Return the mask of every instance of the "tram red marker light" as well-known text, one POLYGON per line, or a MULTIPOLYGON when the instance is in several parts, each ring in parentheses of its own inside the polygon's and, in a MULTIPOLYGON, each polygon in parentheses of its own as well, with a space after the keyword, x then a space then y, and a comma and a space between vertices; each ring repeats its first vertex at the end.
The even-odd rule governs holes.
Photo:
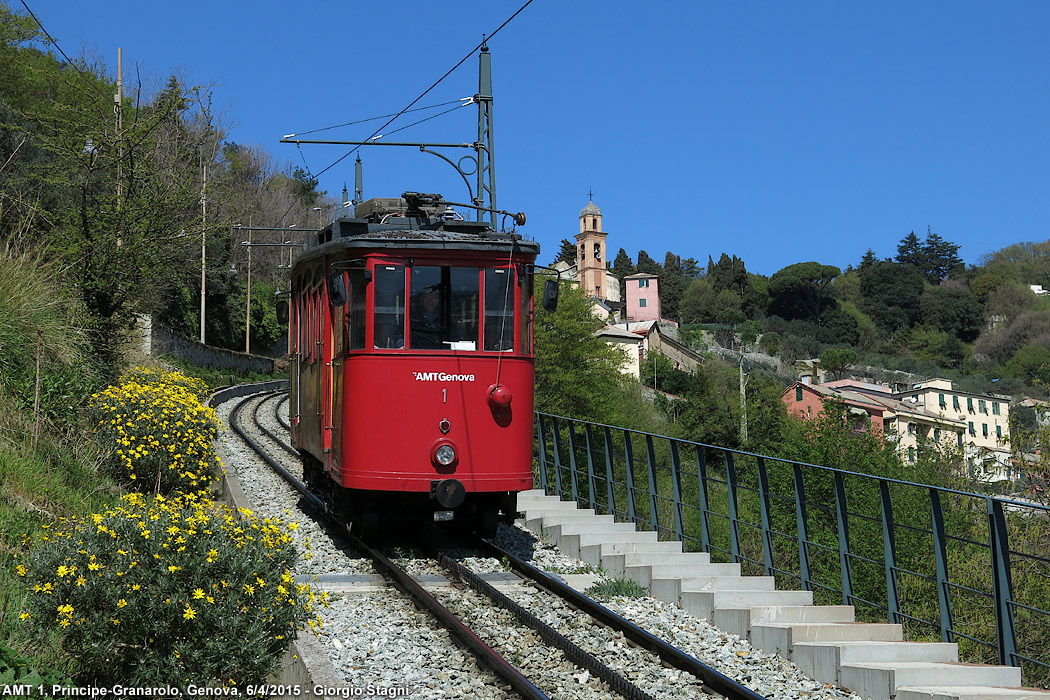
POLYGON ((494 384, 489 387, 488 396, 488 400, 493 410, 501 410, 506 408, 511 404, 512 398, 512 394, 510 390, 506 385, 498 384, 494 384))

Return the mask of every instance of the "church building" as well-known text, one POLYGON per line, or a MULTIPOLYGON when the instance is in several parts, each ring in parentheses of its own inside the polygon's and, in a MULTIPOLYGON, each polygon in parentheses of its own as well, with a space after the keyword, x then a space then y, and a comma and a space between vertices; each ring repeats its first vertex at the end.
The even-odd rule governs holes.
POLYGON ((554 266, 563 270, 563 275, 577 282, 586 293, 600 301, 616 305, 621 301, 619 280, 609 270, 611 263, 607 255, 606 238, 608 234, 602 230, 602 214, 600 209, 591 201, 579 214, 579 232, 576 236, 576 263, 574 267, 563 263, 554 266))

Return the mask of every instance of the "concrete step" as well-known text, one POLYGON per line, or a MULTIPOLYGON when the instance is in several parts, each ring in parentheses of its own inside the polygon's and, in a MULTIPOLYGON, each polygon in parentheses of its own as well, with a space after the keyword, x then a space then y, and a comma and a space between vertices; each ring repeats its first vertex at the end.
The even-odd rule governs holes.
POLYGON ((680 595, 680 604, 685 610, 698 617, 712 621, 715 609, 724 608, 812 605, 812 591, 764 591, 742 590, 715 590, 711 591, 691 590, 683 590, 680 595))
POLYGON ((524 513, 524 518, 526 521, 538 518, 547 517, 569 517, 574 515, 595 517, 597 512, 592 509, 568 508, 557 506, 549 506, 545 504, 530 505, 532 504, 519 508, 519 513, 524 513))
POLYGON ((664 552, 628 552, 602 555, 601 564, 611 576, 618 577, 625 575, 625 567, 630 566, 639 566, 663 564, 705 564, 710 562, 710 554, 697 552, 686 553, 679 551, 666 551, 664 552))
POLYGON ((678 541, 656 541, 654 542, 607 542, 581 547, 580 559, 595 566, 601 566, 603 555, 620 554, 631 552, 651 552, 655 553, 682 552, 682 544, 678 541))
POLYGON ((897 690, 896 700, 1050 700, 1050 691, 1034 688, 1009 687, 965 686, 899 686, 897 690))
POLYGON ((623 576, 628 579, 635 581, 645 588, 649 588, 652 581, 656 579, 698 579, 697 587, 702 587, 703 583, 712 578, 720 576, 732 576, 739 575, 739 566, 735 564, 711 563, 668 564, 662 563, 655 564, 640 564, 624 567, 623 576))
POLYGON ((519 505, 525 502, 541 501, 554 499, 555 500, 561 500, 556 496, 548 496, 543 489, 532 489, 525 491, 517 492, 517 501, 519 505))
POLYGON ((800 642, 899 641, 904 638, 901 624, 846 622, 848 623, 766 622, 758 624, 752 624, 750 641, 752 645, 771 653, 775 652, 791 659, 794 645, 800 642))
POLYGON ((958 647, 957 643, 889 641, 853 641, 849 642, 795 642, 791 658, 808 676, 818 681, 838 685, 840 681, 840 670, 843 664, 877 662, 923 661, 930 662, 958 662, 958 647))
POLYGON ((715 564, 707 566, 724 568, 725 575, 711 575, 706 577, 670 578, 653 578, 649 586, 651 595, 660 600, 680 605, 682 597, 683 590, 699 592, 721 590, 752 591, 775 591, 775 581, 774 577, 754 576, 740 576, 738 569, 734 570, 730 564, 715 564), (687 582, 687 587, 683 588, 683 582, 687 582))
POLYGON ((853 606, 839 605, 805 605, 801 606, 777 606, 715 609, 713 624, 720 629, 737 635, 743 638, 749 638, 752 624, 770 622, 855 622, 855 611, 853 606))
POLYGON ((618 532, 588 532, 565 534, 560 535, 558 546, 566 556, 580 558, 581 547, 596 545, 602 543, 618 542, 622 543, 635 542, 647 542, 654 543, 658 541, 658 533, 654 531, 635 531, 631 530, 618 532))
POLYGON ((900 661, 880 663, 853 663, 843 664, 840 670, 841 685, 864 697, 874 700, 892 700, 901 686, 935 686, 942 685, 963 686, 1016 687, 1021 685, 1021 668, 1015 667, 960 663, 915 662, 900 661))
POLYGON ((549 530, 553 526, 569 522, 588 523, 614 523, 613 515, 597 515, 592 512, 588 513, 584 511, 567 511, 563 514, 554 512, 535 513, 531 511, 526 514, 525 521, 527 526, 532 532, 541 533, 545 529, 549 530))
POLYGON ((547 525, 544 536, 557 546, 564 535, 583 534, 620 534, 637 532, 634 523, 623 523, 609 522, 587 522, 569 522, 547 525))

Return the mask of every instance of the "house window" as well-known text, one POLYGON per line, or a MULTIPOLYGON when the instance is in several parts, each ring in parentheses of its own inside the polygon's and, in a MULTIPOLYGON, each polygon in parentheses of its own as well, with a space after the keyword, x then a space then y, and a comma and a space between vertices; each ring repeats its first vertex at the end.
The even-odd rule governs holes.
POLYGON ((934 431, 934 437, 935 441, 939 443, 940 439, 941 430, 939 428, 935 428, 934 431))
POLYGON ((989 434, 988 427, 989 426, 986 423, 982 424, 982 433, 983 437, 987 438, 989 434))
POLYGON ((642 307, 646 307, 647 305, 647 300, 643 298, 639 300, 639 306, 642 307))
POLYGON ((957 434, 957 445, 960 447, 964 446, 963 445, 963 433, 964 432, 960 431, 957 434))
POLYGON ((968 424, 968 430, 971 437, 975 437, 976 435, 975 426, 973 421, 969 421, 968 424))
POLYGON ((915 434, 915 427, 916 427, 914 423, 908 423, 907 426, 907 430, 908 434, 912 435, 915 434))
POLYGON ((593 218, 592 219, 592 227, 593 231, 598 229, 597 218, 595 217, 593 218))
POLYGON ((639 278, 638 283, 639 288, 649 287, 649 280, 647 279, 640 279, 639 278))
POLYGON ((953 406, 954 410, 958 411, 961 410, 960 404, 958 396, 953 396, 953 406))
POLYGON ((996 425, 996 433, 997 439, 1002 439, 1002 426, 998 425, 996 425))
POLYGON ((914 462, 915 460, 915 448, 908 448, 908 456, 909 462, 914 462))
POLYGON ((803 390, 800 385, 795 387, 795 398, 796 402, 801 402, 803 399, 803 390))
POLYGON ((974 413, 974 408, 973 401, 972 397, 968 397, 967 400, 967 408, 968 412, 973 413, 974 413))
POLYGON ((947 407, 945 396, 942 392, 938 394, 939 401, 939 405, 942 409, 947 407))
POLYGON ((982 400, 979 400, 978 403, 979 407, 979 411, 984 414, 988 414, 987 408, 986 401, 982 400))
POLYGON ((999 402, 992 402, 992 411, 993 415, 1000 415, 1000 406, 999 402))

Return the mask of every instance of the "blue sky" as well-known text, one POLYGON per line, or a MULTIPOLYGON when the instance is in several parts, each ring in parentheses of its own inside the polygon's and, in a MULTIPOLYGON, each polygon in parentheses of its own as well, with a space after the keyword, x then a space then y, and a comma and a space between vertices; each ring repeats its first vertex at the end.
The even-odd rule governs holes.
MULTIPOLYGON (((762 2, 536 0, 491 40, 498 207, 529 216, 522 233, 542 244, 541 262, 552 260, 562 238, 573 238, 590 190, 602 211, 611 255, 622 246, 635 261, 640 248, 662 263, 667 250, 705 262, 724 253, 741 257, 750 271, 768 275, 794 262, 813 260, 845 268, 872 248, 879 257, 893 257, 898 242, 912 230, 924 238, 927 228, 958 245, 967 264, 1011 243, 1050 239, 1050 3, 1039 1, 762 2)), ((76 2, 25 0, 67 55, 86 53, 102 58, 115 74, 117 47, 123 47, 125 80, 160 86, 172 72, 195 84, 212 84, 232 141, 262 146, 280 161, 321 172, 346 152, 347 147, 279 144, 285 135, 400 111, 516 11, 526 0, 372 2, 309 0, 298 2, 76 2)), ((363 151, 365 196, 396 196, 404 190, 438 192, 457 202, 469 197, 461 179, 448 164, 414 149, 374 148, 363 151)), ((391 136, 390 140, 474 141, 477 109, 467 107, 391 136)), ((473 56, 418 103, 421 107, 473 95, 477 89, 477 59, 473 56)), ((353 155, 320 176, 321 188, 338 198, 344 183, 353 188, 353 155)), ((324 138, 361 140, 382 121, 315 134, 324 138)), ((438 110, 403 117, 385 132, 438 110)))

